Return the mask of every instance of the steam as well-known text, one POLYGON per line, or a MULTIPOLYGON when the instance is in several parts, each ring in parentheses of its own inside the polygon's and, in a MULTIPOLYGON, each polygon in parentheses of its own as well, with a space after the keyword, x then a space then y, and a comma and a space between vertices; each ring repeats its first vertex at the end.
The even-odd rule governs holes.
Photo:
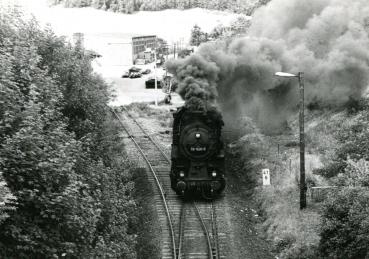
POLYGON ((369 39, 365 26, 369 27, 369 6, 366 0, 312 0, 308 1, 290 0, 273 0, 256 11, 247 37, 236 39, 229 43, 204 44, 194 56, 169 64, 169 70, 174 73, 179 85, 179 92, 189 105, 202 103, 204 108, 208 102, 215 106, 217 98, 224 113, 230 113, 236 115, 250 115, 265 126, 271 127, 278 126, 297 105, 298 99, 297 79, 282 79, 274 76, 275 72, 280 71, 293 73, 304 72, 306 101, 309 104, 317 103, 324 106, 340 106, 351 98, 356 99, 362 96, 369 83, 369 39))

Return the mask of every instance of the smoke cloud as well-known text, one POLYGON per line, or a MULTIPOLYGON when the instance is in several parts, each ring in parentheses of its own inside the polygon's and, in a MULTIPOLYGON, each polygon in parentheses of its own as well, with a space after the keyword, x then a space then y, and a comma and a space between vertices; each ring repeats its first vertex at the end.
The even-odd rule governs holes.
POLYGON ((228 42, 202 45, 196 54, 188 58, 170 63, 169 69, 175 76, 179 85, 179 93, 189 103, 202 103, 203 108, 208 102, 215 106, 217 99, 225 115, 249 115, 267 127, 273 127, 280 124, 298 105, 298 83, 296 79, 285 79, 274 77, 275 72, 281 71, 293 73, 304 72, 305 80, 305 97, 308 104, 317 103, 321 105, 338 106, 344 104, 351 98, 358 99, 367 88, 369 80, 369 38, 365 26, 369 27, 369 6, 366 0, 312 0, 308 1, 292 0, 273 0, 268 4, 258 9, 254 14, 248 36, 228 42))
POLYGON ((195 110, 208 110, 207 106, 216 107, 217 89, 217 85, 219 70, 218 66, 213 62, 204 58, 202 55, 193 55, 184 60, 173 60, 167 63, 167 69, 176 75, 177 91, 185 101, 185 105, 189 108, 195 110))

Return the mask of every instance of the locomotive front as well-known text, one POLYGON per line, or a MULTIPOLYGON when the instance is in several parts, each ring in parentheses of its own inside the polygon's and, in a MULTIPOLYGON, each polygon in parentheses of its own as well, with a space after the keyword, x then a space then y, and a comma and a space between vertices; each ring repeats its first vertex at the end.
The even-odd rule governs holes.
POLYGON ((198 112, 190 111, 185 108, 180 108, 174 115, 172 152, 171 155, 172 162, 171 171, 171 186, 177 193, 182 195, 188 193, 200 192, 203 196, 210 197, 220 193, 225 188, 224 169, 224 154, 223 143, 221 140, 221 128, 223 123, 219 115, 216 111, 208 112, 198 112))

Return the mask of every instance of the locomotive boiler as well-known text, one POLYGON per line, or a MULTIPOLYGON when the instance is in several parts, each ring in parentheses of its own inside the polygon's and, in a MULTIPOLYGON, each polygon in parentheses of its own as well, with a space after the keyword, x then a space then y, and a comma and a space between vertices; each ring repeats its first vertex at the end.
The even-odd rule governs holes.
POLYGON ((173 113, 174 120, 173 125, 173 135, 171 155, 171 169, 170 176, 172 189, 179 195, 183 195, 195 193, 199 193, 204 197, 208 197, 212 198, 223 191, 225 187, 225 180, 224 175, 225 171, 224 164, 224 145, 221 136, 221 129, 224 124, 219 112, 215 110, 203 111, 193 111, 183 106, 173 113))

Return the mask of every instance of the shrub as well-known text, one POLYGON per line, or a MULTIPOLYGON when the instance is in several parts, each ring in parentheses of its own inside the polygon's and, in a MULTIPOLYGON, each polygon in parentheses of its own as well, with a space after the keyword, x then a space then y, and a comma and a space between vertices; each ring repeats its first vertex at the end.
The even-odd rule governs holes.
POLYGON ((338 185, 345 186, 355 187, 356 186, 369 187, 369 162, 363 159, 361 159, 357 161, 350 159, 348 159, 347 164, 347 168, 346 166, 345 172, 338 175, 336 181, 338 185))
POLYGON ((350 159, 358 160, 361 159, 369 160, 369 118, 367 115, 367 111, 362 111, 350 119, 350 122, 344 123, 338 131, 336 135, 339 145, 335 149, 335 154, 332 158, 330 163, 325 166, 324 168, 317 170, 317 173, 322 175, 326 177, 332 177, 336 176, 341 173, 344 173, 347 166, 347 160, 350 159))
POLYGON ((368 258, 369 254, 369 191, 365 188, 344 188, 335 195, 330 196, 325 203, 323 208, 319 250, 323 258, 338 258, 353 259, 368 258))

